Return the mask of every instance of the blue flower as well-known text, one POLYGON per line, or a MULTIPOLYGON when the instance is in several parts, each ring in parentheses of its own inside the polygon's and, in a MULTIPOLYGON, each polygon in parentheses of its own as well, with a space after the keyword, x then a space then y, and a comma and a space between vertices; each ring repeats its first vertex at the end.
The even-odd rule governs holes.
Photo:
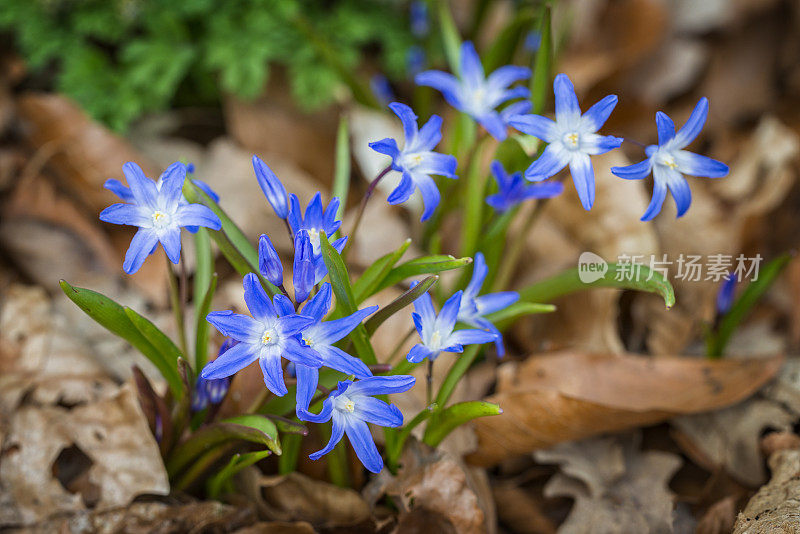
POLYGON ((413 363, 418 363, 427 358, 435 360, 441 352, 462 353, 464 344, 480 344, 497 340, 498 334, 489 331, 476 329, 466 329, 454 331, 455 326, 460 309, 463 291, 458 291, 447 300, 437 316, 434 310, 430 295, 426 293, 414 301, 415 312, 411 315, 422 342, 414 346, 407 355, 407 360, 413 363))
POLYGON ((733 304, 738 280, 737 277, 729 273, 720 286, 717 294, 716 305, 718 315, 725 315, 731 308, 733 304))
POLYGON ((536 30, 530 30, 526 35, 524 41, 523 47, 526 51, 531 52, 536 52, 540 48, 542 40, 542 35, 540 31, 536 30))
POLYGON ((486 202, 501 214, 514 206, 529 199, 540 198, 549 198, 559 195, 563 192, 563 184, 559 182, 549 182, 541 184, 528 184, 522 177, 522 173, 516 173, 509 175, 499 161, 492 161, 491 169, 498 186, 498 192, 487 197, 486 202))
POLYGON ((427 58, 425 51, 422 47, 416 45, 409 47, 406 58, 406 64, 407 72, 413 76, 422 71, 426 64, 427 58))
POLYGON ((306 230, 300 230, 295 235, 294 241, 295 251, 293 267, 293 280, 296 302, 300 303, 307 299, 315 283, 315 270, 313 250, 310 238, 306 230))
POLYGON ((525 67, 509 65, 501 67, 485 78, 483 67, 473 43, 467 41, 462 44, 460 62, 460 80, 451 74, 433 70, 420 73, 415 76, 416 85, 429 86, 439 90, 450 105, 469 115, 480 124, 495 138, 502 142, 507 136, 507 124, 496 108, 502 104, 515 98, 527 98, 530 93, 527 87, 521 86, 509 88, 511 84, 531 77, 531 70, 525 67))
POLYGON ((259 256, 259 271, 265 278, 273 284, 280 287, 283 283, 283 266, 279 256, 270 239, 266 234, 262 234, 259 239, 258 258, 259 256))
MULTIPOLYGON (((207 408, 210 404, 215 405, 221 403, 228 391, 230 384, 230 377, 226 377, 217 379, 205 379, 201 376, 198 376, 195 385, 191 407, 192 411, 196 412, 207 408)), ((218 353, 218 357, 237 343, 234 339, 227 338, 221 346, 218 353)))
POLYGON ((354 382, 350 380, 339 382, 337 389, 325 400, 320 415, 305 413, 303 420, 321 423, 332 420, 331 437, 327 445, 321 450, 308 456, 314 461, 331 451, 342 438, 346 434, 358 458, 370 472, 379 473, 383 467, 383 461, 371 434, 367 423, 393 428, 401 426, 403 422, 403 415, 397 407, 372 396, 406 392, 415 384, 415 377, 406 375, 369 377, 354 382))
POLYGON ((457 321, 495 334, 495 343, 498 356, 502 357, 505 352, 501 332, 484 316, 504 309, 518 301, 520 297, 518 293, 511 291, 494 293, 478 296, 487 274, 488 270, 483 253, 479 252, 475 254, 472 277, 462 296, 457 317, 457 321))
POLYGON ((271 205, 276 214, 282 219, 286 219, 288 214, 287 194, 284 186, 271 169, 257 156, 253 154, 252 162, 259 185, 263 193, 271 205))
POLYGON ((419 38, 425 37, 429 33, 428 4, 423 0, 415 0, 411 2, 410 9, 410 26, 413 35, 419 38))
POLYGON ((253 273, 248 273, 243 280, 244 298, 252 317, 227 311, 217 311, 208 314, 207 320, 223 334, 239 342, 204 367, 200 375, 207 380, 230 376, 257 360, 259 361, 267 388, 278 397, 287 394, 287 389, 284 383, 281 356, 298 364, 319 367, 322 363, 320 356, 303 345, 297 335, 301 330, 314 322, 313 318, 295 314, 291 301, 282 294, 277 294, 271 302, 261 286, 257 276, 253 273))
POLYGON ((554 175, 568 165, 577 191, 583 206, 587 211, 592 208, 595 198, 594 172, 589 156, 602 154, 619 147, 623 139, 612 136, 603 136, 596 133, 606 121, 616 105, 618 99, 616 95, 609 95, 599 101, 582 115, 572 83, 565 74, 558 74, 554 81, 555 105, 555 122, 541 115, 525 115, 512 118, 509 123, 519 130, 549 143, 542 155, 529 166, 525 173, 526 178, 533 181, 541 181, 554 175))
POLYGON ((646 178, 652 171, 654 182, 653 197, 641 221, 650 221, 660 212, 667 193, 667 188, 671 191, 677 207, 677 217, 684 215, 691 204, 691 191, 685 178, 682 173, 693 176, 714 178, 726 176, 729 171, 728 166, 716 160, 684 150, 699 134, 706 120, 708 112, 708 101, 705 97, 700 99, 686 123, 676 134, 674 122, 663 112, 656 112, 656 122, 658 134, 658 145, 649 145, 645 151, 648 159, 633 165, 622 167, 612 167, 611 172, 619 177, 632 180, 646 178))
MULTIPOLYGON (((327 281, 321 287, 318 293, 303 306, 301 314, 314 318, 315 322, 304 328, 300 334, 304 344, 319 355, 323 362, 323 366, 360 378, 372 376, 370 369, 359 359, 352 356, 334 345, 357 327, 363 319, 377 310, 378 306, 370 306, 345 317, 328 321, 321 321, 330 309, 332 293, 331 286, 327 281)), ((297 405, 296 410, 299 418, 307 411, 318 384, 318 369, 298 364, 295 368, 297 379, 297 405)))
POLYGON ((385 105, 394 100, 394 93, 388 78, 384 75, 379 73, 372 76, 370 80, 370 87, 378 102, 385 105))
POLYGON ((400 204, 407 200, 418 186, 424 203, 424 211, 420 220, 424 221, 431 217, 440 201, 440 193, 431 175, 439 175, 456 179, 455 172, 457 161, 454 156, 433 152, 434 147, 440 142, 442 119, 434 114, 425 125, 418 130, 417 117, 407 105, 395 102, 388 106, 400 119, 403 126, 405 139, 404 148, 400 150, 395 139, 388 138, 369 144, 370 148, 392 158, 392 169, 403 174, 399 184, 392 192, 387 199, 390 204, 400 204))
POLYGON ((324 232, 329 239, 341 227, 341 221, 336 219, 340 201, 338 197, 334 197, 323 211, 321 193, 317 192, 307 206, 304 215, 301 210, 298 197, 294 194, 290 194, 290 208, 288 216, 288 221, 293 233, 297 234, 300 230, 307 230, 313 249, 313 253, 318 256, 321 252, 320 239, 320 233, 324 232))
MULTIPOLYGON (((183 199, 182 190, 186 175, 186 168, 184 164, 177 162, 168 167, 159 180, 159 185, 145 176, 141 168, 133 162, 128 162, 122 167, 129 185, 130 197, 119 196, 130 203, 114 204, 101 211, 100 220, 115 224, 136 226, 140 228, 133 238, 126 254, 123 266, 124 271, 129 274, 135 273, 144 262, 148 255, 154 253, 160 241, 170 261, 177 264, 180 260, 181 240, 180 227, 202 226, 217 230, 221 228, 220 220, 208 207, 198 204, 190 204, 183 199)), ((106 187, 117 193, 126 193, 116 184, 106 183, 106 187)))

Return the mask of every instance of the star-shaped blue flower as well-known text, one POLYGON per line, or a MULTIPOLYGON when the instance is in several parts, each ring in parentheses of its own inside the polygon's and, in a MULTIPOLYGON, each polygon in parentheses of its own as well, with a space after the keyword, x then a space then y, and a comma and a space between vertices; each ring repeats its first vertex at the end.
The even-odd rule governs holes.
POLYGON ((515 117, 510 120, 511 125, 524 133, 529 134, 549 143, 542 155, 529 166, 525 173, 526 179, 534 181, 541 181, 554 175, 568 165, 577 191, 584 209, 588 210, 592 208, 595 198, 594 174, 590 156, 602 154, 619 147, 624 139, 611 136, 604 136, 596 133, 608 119, 618 100, 617 95, 609 95, 599 101, 582 115, 573 85, 566 74, 558 74, 554 81, 555 105, 555 121, 539 115, 527 115, 515 117))
MULTIPOLYGON (((312 248, 310 259, 314 268, 314 280, 312 286, 318 284, 325 276, 327 272, 321 250, 320 233, 324 232, 329 239, 341 226, 341 221, 336 219, 340 201, 338 197, 334 197, 323 211, 321 193, 317 192, 306 208, 304 217, 296 194, 290 194, 290 207, 287 219, 295 237, 296 256, 294 260, 298 261, 297 251, 298 235, 303 229, 307 232, 312 248)), ((345 236, 330 243, 337 252, 341 253, 347 241, 347 237, 345 236)))
POLYGON ((440 202, 440 193, 431 175, 438 175, 454 179, 457 161, 454 156, 437 153, 432 151, 440 141, 442 120, 439 116, 434 115, 418 130, 417 117, 408 105, 395 102, 388 106, 400 119, 403 126, 405 139, 404 148, 400 150, 395 139, 388 138, 369 144, 370 148, 392 158, 392 169, 403 174, 399 184, 392 192, 387 199, 390 204, 399 204, 407 201, 416 188, 419 188, 424 204, 424 211, 420 220, 424 221, 431 217, 440 202))
POLYGON ((319 423, 332 420, 331 437, 327 445, 321 450, 308 456, 314 461, 331 451, 342 438, 346 434, 358 458, 370 472, 379 473, 383 467, 383 461, 371 434, 367 422, 384 427, 400 427, 403 422, 403 415, 397 407, 373 397, 377 395, 401 393, 409 390, 415 384, 415 377, 406 375, 369 377, 354 382, 350 380, 339 382, 337 387, 323 403, 322 412, 318 415, 305 412, 300 419, 319 423))
MULTIPOLYGON (((304 305, 301 311, 303 315, 314 318, 315 322, 304 328, 300 334, 303 343, 321 357, 324 366, 358 378, 365 378, 373 375, 370 369, 359 359, 352 356, 334 345, 350 333, 368 316, 377 310, 378 306, 370 306, 345 317, 328 321, 322 320, 330 309, 332 297, 331 285, 326 282, 321 287, 318 293, 304 305)), ((309 404, 317 388, 319 374, 318 369, 302 365, 296 365, 297 389, 297 413, 299 417, 308 410, 309 404)))
POLYGON ((531 70, 525 67, 509 65, 501 67, 486 77, 480 59, 472 42, 467 41, 462 44, 460 56, 460 79, 448 73, 434 70, 422 72, 415 76, 416 85, 430 86, 440 91, 449 104, 470 116, 481 125, 495 138, 502 142, 507 136, 507 119, 496 109, 502 104, 515 98, 527 98, 531 92, 525 86, 508 87, 513 83, 531 77, 531 70))
POLYGON ((322 366, 322 360, 318 354, 302 344, 297 334, 304 328, 315 322, 313 318, 295 314, 291 301, 282 294, 277 294, 271 302, 254 273, 248 273, 243 280, 244 298, 252 317, 227 310, 208 313, 207 320, 223 334, 239 342, 208 364, 201 371, 202 378, 211 379, 229 377, 258 359, 267 388, 278 397, 288 393, 284 382, 281 361, 282 356, 295 363, 315 367, 322 366))
POLYGON ((438 316, 435 313, 430 295, 426 293, 422 295, 414 301, 415 311, 412 316, 417 331, 422 341, 413 347, 407 355, 407 360, 413 363, 418 363, 427 358, 435 360, 441 352, 448 352, 459 353, 463 352, 463 345, 470 344, 480 344, 496 340, 499 335, 491 331, 476 329, 466 329, 454 331, 461 304, 463 292, 459 290, 445 302, 438 316))
POLYGON ((499 213, 503 213, 518 204, 530 199, 541 198, 550 198, 560 195, 563 191, 563 184, 557 181, 538 184, 530 184, 525 181, 520 172, 509 175, 499 161, 492 161, 491 170, 498 186, 498 192, 487 197, 485 201, 499 213))
MULTIPOLYGON (((136 226, 140 228, 135 234, 127 251, 123 265, 124 271, 129 274, 135 273, 141 266, 147 257, 155 251, 160 241, 170 261, 176 264, 180 261, 181 241, 181 227, 201 226, 216 230, 221 228, 220 220, 208 207, 198 204, 190 204, 183 198, 182 189, 186 176, 186 166, 178 161, 167 168, 159 180, 159 185, 145 176, 142 170, 136 163, 128 162, 122 168, 129 186, 130 195, 128 203, 113 204, 102 211, 99 218, 103 221, 115 224, 136 226)), ((105 186, 118 193, 125 193, 114 183, 105 186)))
POLYGON ((671 191, 677 207, 677 217, 683 216, 691 205, 691 190, 683 174, 701 177, 716 178, 726 176, 729 171, 728 166, 716 160, 684 150, 699 134, 703 127, 708 113, 708 101, 705 97, 700 99, 686 123, 676 134, 674 122, 663 112, 656 112, 656 122, 658 134, 658 145, 649 145, 645 151, 648 158, 641 162, 628 166, 611 168, 612 173, 621 178, 634 180, 646 178, 652 171, 654 180, 653 197, 641 221, 650 221, 661 211, 668 189, 671 191))
POLYGON ((518 301, 520 297, 518 293, 512 291, 492 293, 478 296, 488 272, 488 270, 483 253, 479 252, 475 254, 472 277, 462 296, 457 318, 459 322, 494 333, 496 337, 495 343, 498 356, 502 357, 505 352, 501 332, 484 316, 504 309, 518 301))

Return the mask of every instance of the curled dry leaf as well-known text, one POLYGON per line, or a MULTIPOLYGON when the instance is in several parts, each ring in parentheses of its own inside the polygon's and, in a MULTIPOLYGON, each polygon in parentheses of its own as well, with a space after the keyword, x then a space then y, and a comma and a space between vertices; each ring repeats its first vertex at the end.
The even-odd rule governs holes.
POLYGON ((767 485, 763 486, 750 501, 742 512, 738 516, 733 530, 734 534, 769 534, 777 532, 800 532, 800 479, 797 475, 800 471, 800 450, 783 450, 772 455, 769 460, 772 477, 767 485))
POLYGON ((368 501, 374 505, 383 495, 389 495, 400 510, 399 524, 396 533, 412 532, 451 532, 461 534, 474 534, 493 533, 496 527, 494 504, 485 472, 467 467, 451 455, 433 450, 415 440, 411 440, 405 449, 397 476, 392 476, 386 469, 363 490, 368 501), (424 524, 435 525, 439 530, 422 530, 417 527, 424 524))
POLYGON ((474 425, 479 441, 477 450, 468 456, 469 461, 482 465, 492 465, 511 455, 522 454, 563 442, 655 423, 680 415, 715 410, 738 402, 752 394, 778 371, 783 357, 752 360, 741 359, 712 361, 683 357, 648 358, 631 355, 616 355, 563 352, 529 359, 519 364, 511 362, 499 367, 497 392, 486 400, 500 405, 505 412, 500 416, 475 420, 474 425))
POLYGON ((654 532, 659 533, 671 532, 673 523, 673 495, 667 485, 682 463, 678 456, 660 451, 640 451, 638 434, 594 439, 560 445, 552 449, 535 452, 536 461, 561 464, 562 473, 557 474, 545 485, 545 496, 566 496, 575 499, 571 514, 559 529, 559 533, 566 534, 654 532))

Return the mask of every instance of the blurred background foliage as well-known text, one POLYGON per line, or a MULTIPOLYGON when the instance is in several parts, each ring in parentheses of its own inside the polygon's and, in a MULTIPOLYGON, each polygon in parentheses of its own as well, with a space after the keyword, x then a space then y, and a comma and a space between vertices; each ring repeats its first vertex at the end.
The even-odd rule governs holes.
POLYGON ((76 100, 91 116, 120 132, 146 112, 162 110, 171 106, 215 104, 224 92, 246 99, 260 95, 273 67, 285 68, 294 99, 301 109, 313 110, 332 102, 345 85, 364 104, 376 104, 371 94, 353 77, 366 54, 389 78, 403 75, 408 51, 414 40, 409 29, 407 4, 391 0, 332 0, 253 0, 245 2, 221 0, 6 0, 0 13, 0 28, 12 34, 16 45, 34 75, 30 82, 39 88, 56 89, 76 100))

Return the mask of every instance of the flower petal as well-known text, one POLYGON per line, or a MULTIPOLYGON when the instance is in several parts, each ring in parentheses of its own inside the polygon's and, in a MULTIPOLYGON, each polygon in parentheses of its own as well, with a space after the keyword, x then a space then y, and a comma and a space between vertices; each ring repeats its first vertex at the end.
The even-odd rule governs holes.
POLYGON ((698 102, 688 120, 675 136, 675 146, 678 148, 683 148, 690 144, 699 134, 703 127, 707 118, 709 106, 707 98, 703 97, 698 102))
POLYGON ((441 71, 432 70, 422 72, 416 75, 414 79, 416 85, 431 87, 441 92, 446 101, 452 106, 458 109, 463 109, 463 104, 460 98, 460 84, 457 78, 451 74, 441 71))
POLYGON ((320 287, 320 289, 303 307, 301 311, 302 315, 311 317, 317 321, 321 321, 330 308, 332 299, 332 289, 330 283, 326 282, 320 287))
POLYGON ((317 389, 319 373, 319 369, 303 365, 295 365, 296 381, 296 415, 302 420, 304 414, 308 413, 310 403, 317 389))
POLYGON ((464 329, 455 331, 451 334, 448 340, 448 344, 455 345, 460 345, 481 344, 495 341, 497 337, 495 333, 488 331, 476 329, 464 329))
POLYGON ((659 110, 656 114, 656 122, 658 134, 658 145, 662 146, 664 145, 675 137, 675 126, 673 121, 664 113, 659 110))
POLYGON ((224 378, 232 375, 254 362, 258 357, 258 353, 253 350, 253 346, 245 343, 240 343, 233 346, 205 366, 201 372, 202 379, 215 379, 224 378))
POLYGON ((560 142, 548 144, 541 156, 532 163, 525 172, 525 178, 531 181, 539 181, 544 180, 554 175, 563 169, 570 162, 570 156, 568 151, 564 149, 560 142))
POLYGON ((557 137, 557 132, 556 123, 549 118, 539 115, 519 115, 514 117, 509 120, 510 125, 521 132, 534 136, 548 143, 554 142, 557 137))
POLYGON ((665 197, 666 199, 667 187, 666 180, 659 166, 654 167, 654 182, 653 195, 650 203, 641 219, 643 221, 648 221, 653 219, 661 211, 665 197))
POLYGON ((415 363, 420 363, 426 358, 432 357, 434 355, 435 351, 430 350, 429 348, 422 344, 416 344, 408 353, 406 358, 408 362, 415 363))
POLYGON ((504 309, 518 301, 520 297, 518 293, 513 291, 508 291, 506 292, 498 292, 485 295, 476 298, 476 305, 479 311, 480 315, 487 315, 504 309))
POLYGON ((594 155, 603 154, 621 146, 623 138, 612 136, 604 136, 596 134, 584 134, 580 136, 580 145, 579 150, 585 154, 594 155))
POLYGON ((347 375, 354 375, 358 378, 366 378, 372 376, 372 373, 367 365, 359 359, 334 346, 325 345, 317 346, 313 348, 321 355, 324 361, 323 365, 330 368, 341 372, 347 375))
POLYGON ((125 202, 135 202, 134 196, 129 187, 125 186, 122 182, 116 179, 107 179, 104 184, 103 187, 117 195, 119 198, 125 202))
POLYGON ((484 71, 478 54, 473 43, 469 41, 465 41, 461 46, 460 53, 460 75, 465 84, 473 88, 479 87, 484 82, 484 71))
POLYGON ((387 198, 387 203, 394 205, 406 202, 415 189, 415 183, 409 171, 403 171, 401 180, 398 185, 387 198))
POLYGON ((491 90, 499 90, 507 87, 514 82, 530 78, 531 74, 531 70, 526 67, 511 65, 506 65, 497 69, 487 77, 487 84, 491 90))
POLYGON ((273 305, 264 290, 257 276, 253 273, 249 273, 243 278, 244 300, 252 316, 258 321, 262 322, 267 319, 276 317, 277 313, 273 305))
POLYGON ((152 228, 152 218, 146 212, 146 210, 135 204, 130 204, 118 203, 107 207, 100 213, 99 218, 102 221, 114 224, 136 226, 144 228, 152 228))
POLYGON ((481 124, 492 137, 499 141, 505 140, 507 136, 507 127, 505 123, 498 112, 492 112, 475 118, 477 122, 481 124))
POLYGON ((201 204, 188 204, 178 207, 176 215, 176 223, 180 226, 201 226, 209 228, 213 230, 221 230, 221 221, 211 209, 201 204))
POLYGON ((158 208, 158 193, 155 182, 146 177, 141 168, 134 162, 128 162, 123 165, 123 172, 133 195, 139 205, 145 206, 154 209, 158 208))
POLYGON ((173 162, 162 174, 159 180, 161 184, 159 191, 159 196, 162 203, 161 207, 165 208, 167 211, 172 212, 182 198, 182 189, 186 176, 186 168, 184 164, 179 162, 173 162))
POLYGON ((414 180, 419 189, 423 199, 424 210, 420 221, 424 221, 428 219, 432 216, 439 204, 440 200, 440 193, 434 181, 430 176, 422 174, 414 174, 414 180))
POLYGON ((273 354, 269 354, 258 359, 262 372, 265 385, 271 392, 277 396, 283 396, 288 393, 283 376, 283 372, 280 355, 273 354))
POLYGON ((436 315, 433 306, 430 294, 427 292, 418 297, 413 303, 415 311, 420 315, 422 323, 432 325, 436 319, 436 315))
POLYGON ((682 150, 678 150, 673 153, 677 167, 680 172, 694 176, 716 178, 726 176, 729 172, 728 166, 723 163, 708 157, 682 150))
POLYGON ((370 306, 345 317, 320 323, 316 327, 314 341, 317 343, 332 344, 342 339, 352 331, 368 316, 375 312, 379 306, 370 306))
POLYGON ((432 115, 430 118, 420 129, 414 146, 415 150, 433 150, 441 140, 442 134, 441 135, 442 118, 437 115, 432 115))
POLYGON ((375 376, 359 380, 351 384, 348 389, 348 394, 357 395, 376 395, 402 393, 409 390, 414 384, 416 380, 413 376, 407 375, 397 375, 393 376, 375 376))
POLYGON ((332 451, 335 446, 340 442, 344 434, 345 426, 344 417, 337 413, 334 413, 332 418, 333 420, 330 440, 324 448, 319 451, 310 454, 309 458, 313 460, 317 460, 332 451))
POLYGON ((449 334, 453 329, 456 323, 463 293, 463 291, 457 291, 444 303, 437 317, 435 325, 435 329, 439 331, 443 337, 449 334))
POLYGON ((294 306, 289 298, 281 293, 279 293, 274 296, 273 300, 273 304, 277 312, 277 315, 282 318, 290 315, 294 315, 295 311, 294 306))
POLYGON ((456 178, 455 172, 457 164, 457 160, 455 156, 443 154, 435 152, 427 152, 423 157, 419 164, 413 170, 414 173, 430 174, 443 176, 451 178, 456 178))
POLYGON ((474 257, 472 277, 463 293, 463 299, 473 299, 478 295, 488 273, 488 269, 483 252, 477 252, 474 257))
POLYGON ((690 188, 686 179, 675 170, 670 169, 669 174, 670 178, 666 185, 672 194, 677 208, 677 217, 681 217, 686 213, 690 206, 692 197, 690 188))
POLYGON ((559 181, 555 181, 551 182, 532 184, 526 187, 523 195, 524 199, 543 198, 551 198, 562 194, 564 190, 564 184, 559 181))
POLYGON ((357 396, 352 399, 355 406, 354 415, 367 422, 381 426, 393 428, 403 425, 403 415, 397 406, 385 402, 379 399, 367 396, 357 396))
POLYGON ((158 238, 162 245, 168 258, 173 264, 177 264, 180 262, 181 250, 181 234, 180 229, 176 227, 177 228, 171 228, 158 234, 158 238))
POLYGON ((288 360, 300 365, 304 365, 317 368, 321 367, 323 362, 321 355, 314 350, 301 344, 296 338, 291 338, 284 343, 282 355, 288 360))
POLYGON ((554 80, 555 107, 556 121, 563 124, 568 127, 577 127, 581 116, 580 108, 573 84, 566 74, 561 73, 556 76, 554 80))
POLYGON ((123 270, 128 274, 133 274, 141 267, 148 255, 153 253, 158 243, 158 237, 151 229, 139 229, 134 236, 126 253, 123 265, 123 270))
POLYGON ((416 139, 418 130, 417 123, 417 116, 409 106, 398 102, 389 103, 389 107, 398 117, 401 120, 404 132, 406 146, 413 144, 416 139))
POLYGON ((210 312, 205 319, 214 326, 218 331, 224 335, 246 343, 258 338, 262 335, 262 325, 252 318, 246 315, 238 314, 228 310, 210 312))
POLYGON ((591 210, 595 199, 595 193, 594 174, 590 158, 585 154, 578 153, 570 160, 570 170, 574 184, 584 209, 591 210))
POLYGON ((345 432, 357 456, 363 465, 372 473, 379 473, 383 467, 383 462, 369 429, 366 423, 354 417, 348 417, 345 428, 345 432))
POLYGON ((585 112, 581 118, 581 130, 588 132, 595 132, 599 130, 609 118, 618 101, 617 95, 608 95, 596 103, 585 112))
POLYGON ((635 180, 643 179, 649 175, 652 169, 652 162, 650 158, 648 158, 638 163, 621 167, 616 166, 611 168, 611 172, 616 176, 624 179, 635 180))
POLYGON ((287 217, 289 209, 287 202, 287 195, 285 187, 272 170, 257 156, 253 154, 252 163, 258 183, 264 195, 277 215, 284 220, 287 217))

